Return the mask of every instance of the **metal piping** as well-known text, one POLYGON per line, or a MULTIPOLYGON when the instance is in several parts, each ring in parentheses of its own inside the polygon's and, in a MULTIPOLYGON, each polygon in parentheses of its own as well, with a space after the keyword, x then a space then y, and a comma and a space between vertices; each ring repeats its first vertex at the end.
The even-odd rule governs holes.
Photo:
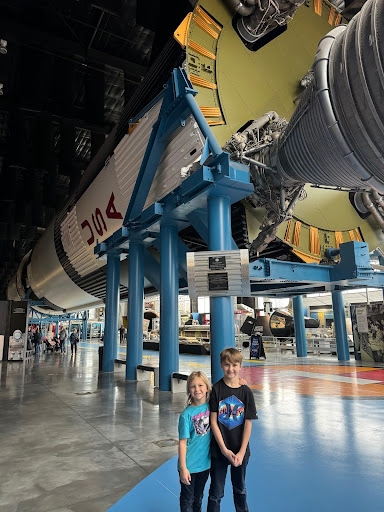
POLYGON ((281 117, 274 111, 269 111, 255 121, 243 131, 241 133, 242 135, 247 134, 255 130, 259 130, 265 126, 268 122, 272 121, 276 121, 281 117))
POLYGON ((384 232, 384 219, 373 202, 372 201, 368 192, 363 192, 362 195, 362 199, 365 206, 370 212, 377 222, 382 231, 384 232))
POLYGON ((372 194, 375 200, 378 205, 382 210, 384 213, 384 197, 379 194, 375 189, 374 191, 373 189, 372 194))
POLYGON ((258 161, 244 156, 239 153, 238 157, 243 161, 250 163, 258 167, 272 171, 274 170, 265 164, 258 161))
POLYGON ((229 0, 229 4, 242 16, 247 16, 251 15, 254 11, 254 6, 247 6, 238 0, 229 0))

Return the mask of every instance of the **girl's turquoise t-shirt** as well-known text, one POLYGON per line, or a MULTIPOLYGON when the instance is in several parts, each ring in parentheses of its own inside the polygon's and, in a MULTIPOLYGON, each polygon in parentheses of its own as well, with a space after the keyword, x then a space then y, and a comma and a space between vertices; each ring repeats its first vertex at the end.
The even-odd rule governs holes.
POLYGON ((180 416, 178 429, 179 435, 179 439, 188 439, 187 444, 186 465, 190 473, 197 473, 209 469, 211 465, 210 452, 210 447, 211 433, 209 419, 210 412, 208 403, 197 406, 187 406, 180 416))

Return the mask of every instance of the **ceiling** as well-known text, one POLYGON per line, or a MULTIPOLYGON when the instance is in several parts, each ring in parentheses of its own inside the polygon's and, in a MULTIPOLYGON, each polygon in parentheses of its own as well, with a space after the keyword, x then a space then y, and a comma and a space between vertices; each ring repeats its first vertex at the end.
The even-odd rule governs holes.
POLYGON ((27 0, 0 0, 0 39, 7 40, 7 54, 0 53, 0 81, 3 85, 3 93, 0 97, 0 301, 5 299, 6 286, 24 256, 33 246, 52 220, 56 212, 60 211, 75 191, 81 177, 123 111, 149 73, 149 69, 177 26, 191 7, 193 0, 179 0, 171 9, 157 0, 45 0, 38 2, 27 0))

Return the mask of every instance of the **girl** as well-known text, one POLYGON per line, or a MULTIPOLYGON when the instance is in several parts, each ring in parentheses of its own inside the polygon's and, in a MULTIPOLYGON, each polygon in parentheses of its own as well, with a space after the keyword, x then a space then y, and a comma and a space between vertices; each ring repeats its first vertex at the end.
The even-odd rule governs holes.
POLYGON ((211 464, 210 455, 210 446, 211 434, 209 420, 209 408, 208 404, 210 385, 207 377, 202 371, 195 371, 190 374, 187 381, 187 406, 180 416, 178 429, 179 433, 179 455, 178 468, 180 476, 181 489, 180 498, 180 512, 201 512, 201 506, 205 484, 208 478, 211 464))

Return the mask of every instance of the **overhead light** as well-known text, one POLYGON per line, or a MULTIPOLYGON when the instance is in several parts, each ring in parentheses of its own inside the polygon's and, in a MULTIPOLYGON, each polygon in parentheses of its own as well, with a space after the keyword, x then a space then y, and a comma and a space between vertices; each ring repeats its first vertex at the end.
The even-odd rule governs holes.
POLYGON ((0 83, 0 95, 1 97, 4 93, 3 88, 3 83, 0 83))
POLYGON ((0 40, 0 53, 5 55, 6 53, 7 55, 7 40, 1 39, 0 40))

